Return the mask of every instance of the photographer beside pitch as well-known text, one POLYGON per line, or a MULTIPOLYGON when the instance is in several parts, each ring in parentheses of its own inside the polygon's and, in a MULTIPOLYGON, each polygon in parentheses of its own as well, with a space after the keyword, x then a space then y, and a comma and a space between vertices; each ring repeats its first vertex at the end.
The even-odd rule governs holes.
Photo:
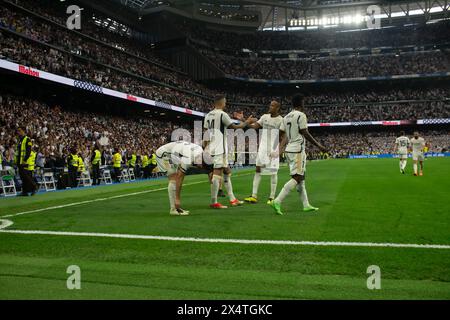
POLYGON ((303 204, 303 212, 317 211, 318 208, 311 206, 308 199, 305 183, 306 159, 305 140, 307 140, 316 146, 324 153, 327 149, 323 146, 308 132, 307 119, 306 115, 302 111, 304 108, 305 97, 299 93, 292 98, 293 109, 289 114, 285 116, 281 125, 280 130, 286 132, 280 144, 279 153, 271 156, 278 156, 284 152, 289 166, 291 178, 284 186, 277 197, 272 201, 271 205, 277 214, 282 215, 281 204, 288 194, 295 188, 299 191, 300 198, 303 204))

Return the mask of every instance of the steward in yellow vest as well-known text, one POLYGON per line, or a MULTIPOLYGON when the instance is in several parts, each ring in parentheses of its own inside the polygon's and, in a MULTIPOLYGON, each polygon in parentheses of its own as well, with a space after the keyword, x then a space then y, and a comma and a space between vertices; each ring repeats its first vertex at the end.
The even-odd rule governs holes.
POLYGON ((149 159, 147 155, 143 155, 142 158, 142 167, 145 168, 149 165, 149 159))
POLYGON ((85 171, 84 160, 80 153, 78 156, 78 172, 83 173, 85 171))
POLYGON ((24 128, 18 128, 17 131, 18 136, 19 136, 15 154, 15 163, 18 168, 20 178, 22 182, 22 191, 21 196, 28 196, 28 192, 32 194, 30 195, 34 195, 36 191, 36 185, 34 182, 29 170, 27 170, 29 165, 28 163, 32 150, 32 142, 30 138, 25 134, 24 128))
POLYGON ((27 166, 26 170, 30 171, 32 173, 34 172, 35 166, 36 157, 37 155, 35 151, 31 151, 30 155, 27 162, 27 166))
POLYGON ((77 174, 79 165, 79 161, 76 148, 72 148, 70 154, 67 158, 67 162, 69 177, 69 186, 75 188, 73 187, 77 187, 77 174))
POLYGON ((156 155, 154 152, 152 152, 150 157, 149 164, 149 176, 156 167, 157 166, 156 155))
POLYGON ((148 156, 145 154, 144 153, 141 157, 143 171, 144 173, 143 177, 146 179, 149 177, 149 171, 148 173, 149 165, 150 162, 148 156))
POLYGON ((114 177, 116 182, 119 182, 119 178, 121 174, 121 169, 122 157, 119 151, 120 150, 116 148, 114 151, 113 157, 112 162, 113 160, 114 177))
POLYGON ((137 157, 135 153, 133 153, 129 159, 127 163, 128 166, 132 168, 135 168, 136 162, 137 157))
POLYGON ((100 179, 99 181, 100 175, 100 169, 101 157, 101 153, 98 147, 96 146, 94 146, 94 148, 93 152, 91 156, 91 163, 92 171, 93 185, 99 185, 100 183, 100 179))

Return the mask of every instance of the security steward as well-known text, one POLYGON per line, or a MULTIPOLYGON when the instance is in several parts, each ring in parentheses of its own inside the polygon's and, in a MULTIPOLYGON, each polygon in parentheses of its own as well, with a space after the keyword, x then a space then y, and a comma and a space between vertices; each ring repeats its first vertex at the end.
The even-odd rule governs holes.
POLYGON ((112 162, 113 160, 114 177, 116 182, 119 182, 119 178, 121 175, 121 169, 122 157, 119 151, 120 150, 116 148, 114 151, 113 157, 112 162))
POLYGON ((77 187, 77 174, 79 165, 79 161, 77 153, 77 149, 75 147, 71 149, 70 154, 67 158, 67 162, 69 177, 69 186, 73 188, 77 187))
POLYGON ((78 153, 78 177, 79 177, 84 173, 85 169, 84 160, 81 153, 78 153))
MULTIPOLYGON (((34 174, 36 164, 36 160, 37 154, 35 150, 35 146, 33 146, 29 157, 27 162, 28 166, 26 170, 28 171, 30 176, 31 176, 35 192, 38 188, 36 181, 35 183, 34 174)), ((35 193, 34 191, 31 195, 33 196, 35 193)))
POLYGON ((149 161, 148 173, 149 177, 150 175, 156 167, 157 165, 157 163, 156 158, 157 160, 156 154, 152 151, 149 161))
POLYGON ((143 154, 141 157, 142 168, 144 173, 143 175, 144 179, 147 179, 149 176, 148 170, 149 164, 149 160, 148 156, 144 153, 143 154))
POLYGON ((133 169, 134 171, 135 169, 137 159, 137 155, 134 153, 132 153, 128 161, 127 162, 128 167, 133 169))
POLYGON ((15 163, 18 168, 20 178, 22 182, 22 192, 19 196, 27 196, 30 192, 33 196, 36 191, 36 186, 33 181, 32 176, 28 170, 28 161, 30 157, 32 150, 32 142, 30 138, 26 135, 24 129, 19 127, 17 130, 17 133, 19 137, 15 155, 15 163))
POLYGON ((91 161, 92 173, 93 185, 99 185, 100 183, 100 169, 101 157, 101 153, 97 145, 95 145, 91 156, 91 161))

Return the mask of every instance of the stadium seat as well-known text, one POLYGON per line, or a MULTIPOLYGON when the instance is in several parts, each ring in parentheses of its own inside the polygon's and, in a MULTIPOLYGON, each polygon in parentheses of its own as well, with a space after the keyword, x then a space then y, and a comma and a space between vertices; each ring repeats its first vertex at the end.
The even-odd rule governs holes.
POLYGON ((128 168, 125 168, 121 170, 121 175, 118 177, 120 182, 130 182, 129 174, 128 172, 128 168))
POLYGON ((132 182, 136 180, 134 170, 133 168, 129 168, 128 170, 128 174, 129 180, 130 181, 132 182))
POLYGON ((85 170, 87 171, 83 171, 80 175, 80 177, 78 180, 78 187, 92 186, 92 182, 91 180, 89 171, 85 170))
POLYGON ((17 195, 16 188, 14 181, 14 177, 10 175, 4 175, 3 177, 2 175, 1 181, 2 195, 5 197, 11 196, 15 196, 17 195))
POLYGON ((103 182, 107 185, 109 185, 113 183, 112 177, 111 175, 111 171, 108 169, 102 169, 101 176, 99 179, 101 184, 101 182, 103 182))
POLYGON ((43 176, 42 174, 42 179, 40 183, 40 187, 46 191, 55 191, 56 189, 56 184, 54 176, 55 175, 51 172, 44 172, 43 176))

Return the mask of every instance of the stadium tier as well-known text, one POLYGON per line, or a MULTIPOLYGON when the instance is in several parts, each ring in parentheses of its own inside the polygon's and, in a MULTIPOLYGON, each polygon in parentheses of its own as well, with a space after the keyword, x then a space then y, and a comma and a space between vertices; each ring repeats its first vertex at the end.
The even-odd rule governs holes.
MULTIPOLYGON (((450 4, 446 1, 383 1, 333 0, 281 1, 83 0, 0 0, 0 243, 0 299, 450 299, 449 253, 450 83, 450 4)), ((185 303, 176 315, 194 315, 185 303)))

